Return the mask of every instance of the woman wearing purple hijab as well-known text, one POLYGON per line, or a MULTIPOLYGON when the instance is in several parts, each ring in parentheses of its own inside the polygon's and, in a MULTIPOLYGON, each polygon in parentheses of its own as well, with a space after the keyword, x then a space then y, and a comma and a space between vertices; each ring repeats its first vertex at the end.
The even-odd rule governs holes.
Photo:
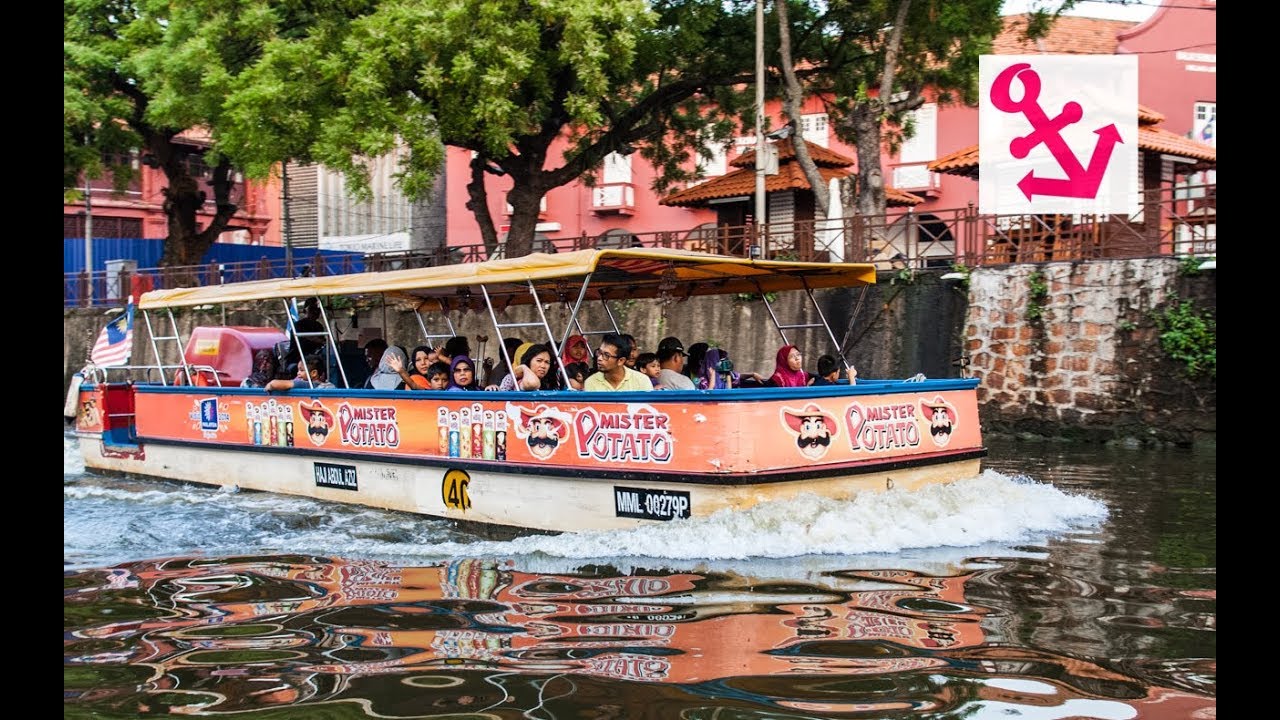
POLYGON ((474 362, 466 354, 460 354, 453 357, 450 364, 450 372, 448 384, 446 388, 447 391, 475 391, 481 389, 476 378, 474 362))

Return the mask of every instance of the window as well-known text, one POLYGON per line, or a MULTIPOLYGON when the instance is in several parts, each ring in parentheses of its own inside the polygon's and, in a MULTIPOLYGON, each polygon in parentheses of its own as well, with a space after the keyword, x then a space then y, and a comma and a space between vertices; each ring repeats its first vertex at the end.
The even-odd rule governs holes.
POLYGON ((926 163, 937 158, 937 105, 933 103, 925 103, 911 113, 914 134, 903 142, 899 154, 899 167, 894 169, 892 185, 899 188, 920 188, 929 187, 931 178, 926 163))
POLYGON ((1216 147, 1216 102, 1197 102, 1194 106, 1194 114, 1192 134, 1192 138, 1199 141, 1216 147))
POLYGON ((802 115, 801 120, 802 136, 804 140, 823 147, 828 147, 829 143, 828 122, 828 115, 824 113, 802 115))

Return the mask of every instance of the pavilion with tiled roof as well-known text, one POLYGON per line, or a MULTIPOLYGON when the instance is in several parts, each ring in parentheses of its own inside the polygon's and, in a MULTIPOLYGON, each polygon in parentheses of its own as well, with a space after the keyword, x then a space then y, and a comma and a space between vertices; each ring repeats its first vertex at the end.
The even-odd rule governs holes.
MULTIPOLYGON (((663 205, 683 207, 705 207, 728 198, 742 198, 743 203, 752 201, 755 190, 755 151, 751 149, 728 163, 738 169, 669 195, 659 201, 663 205)), ((778 173, 765 176, 765 195, 787 192, 797 193, 797 211, 807 205, 809 210, 807 219, 813 219, 813 200, 810 184, 799 163, 795 161, 795 152, 791 137, 774 142, 778 153, 778 173), (802 202, 805 195, 809 203, 802 202)), ((821 177, 825 182, 850 176, 856 160, 835 151, 805 140, 807 147, 821 177)), ((923 202, 923 198, 895 188, 885 187, 887 204, 891 207, 910 207, 923 202)))
MULTIPOLYGON (((778 173, 765 175, 765 191, 771 219, 790 212, 786 225, 801 228, 794 232, 770 233, 765 254, 789 254, 805 259, 825 259, 822 248, 814 249, 815 221, 826 219, 817 217, 815 197, 808 179, 796 157, 792 137, 772 142, 778 152, 778 173)), ((753 150, 744 153, 729 163, 735 170, 668 195, 658 202, 663 205, 681 207, 713 207, 717 213, 716 227, 720 229, 714 236, 715 250, 739 255, 751 221, 756 181, 755 154, 753 150)), ((855 159, 808 141, 804 142, 821 178, 826 183, 851 176, 855 159)), ((886 205, 890 207, 912 207, 924 201, 922 197, 886 186, 886 205)))

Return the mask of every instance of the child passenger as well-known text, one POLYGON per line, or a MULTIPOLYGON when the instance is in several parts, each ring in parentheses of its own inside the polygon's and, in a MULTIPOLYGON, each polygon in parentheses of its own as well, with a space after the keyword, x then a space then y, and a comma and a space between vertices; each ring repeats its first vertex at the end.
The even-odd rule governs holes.
POLYGON ((661 366, 656 353, 648 352, 637 355, 635 362, 635 367, 646 375, 650 377, 652 383, 655 388, 660 384, 658 377, 661 371, 661 366))
POLYGON ((434 390, 445 390, 448 384, 450 373, 449 365, 443 362, 438 361, 433 363, 427 368, 426 375, 428 385, 427 389, 434 390))
POLYGON ((813 386, 834 385, 839 383, 840 367, 836 358, 830 355, 821 355, 817 361, 817 377, 813 382, 813 386))

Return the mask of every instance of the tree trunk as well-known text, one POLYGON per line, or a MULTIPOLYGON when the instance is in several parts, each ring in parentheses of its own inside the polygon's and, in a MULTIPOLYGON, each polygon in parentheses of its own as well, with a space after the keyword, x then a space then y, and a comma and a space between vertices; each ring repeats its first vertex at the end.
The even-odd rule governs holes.
POLYGON ((465 207, 472 212, 480 229, 482 241, 486 249, 486 258, 493 258, 498 249, 498 237, 488 205, 487 192, 485 185, 485 161, 480 155, 476 155, 470 162, 471 178, 467 186, 468 198, 465 207))
POLYGON ((884 181, 881 163, 881 104, 874 98, 858 104, 848 116, 848 122, 855 136, 855 145, 858 163, 858 184, 854 212, 863 217, 883 216, 886 208, 884 181))
POLYGON ((801 105, 803 100, 803 89, 795 72, 792 55, 790 26, 785 2, 774 3, 778 21, 780 41, 779 53, 785 82, 784 87, 785 95, 784 110, 792 128, 791 140, 796 160, 799 164, 813 192, 815 201, 815 219, 825 219, 828 215, 829 204, 828 189, 808 151, 807 146, 802 136, 803 127, 802 122, 801 105))
POLYGON ((203 230, 198 229, 198 214, 203 209, 207 198, 198 181, 189 175, 187 160, 190 154, 166 141, 163 148, 149 144, 153 154, 158 158, 168 181, 163 191, 164 199, 163 206, 168 222, 168 230, 161 262, 161 267, 194 266, 201 264, 204 255, 226 227, 239 207, 229 201, 234 183, 230 164, 224 157, 212 171, 211 184, 214 191, 215 209, 213 218, 203 230))
POLYGON ((507 239, 507 250, 506 257, 518 257, 527 255, 534 251, 533 244, 535 238, 541 200, 544 194, 527 185, 516 184, 507 196, 507 201, 512 207, 510 222, 510 229, 507 239))

